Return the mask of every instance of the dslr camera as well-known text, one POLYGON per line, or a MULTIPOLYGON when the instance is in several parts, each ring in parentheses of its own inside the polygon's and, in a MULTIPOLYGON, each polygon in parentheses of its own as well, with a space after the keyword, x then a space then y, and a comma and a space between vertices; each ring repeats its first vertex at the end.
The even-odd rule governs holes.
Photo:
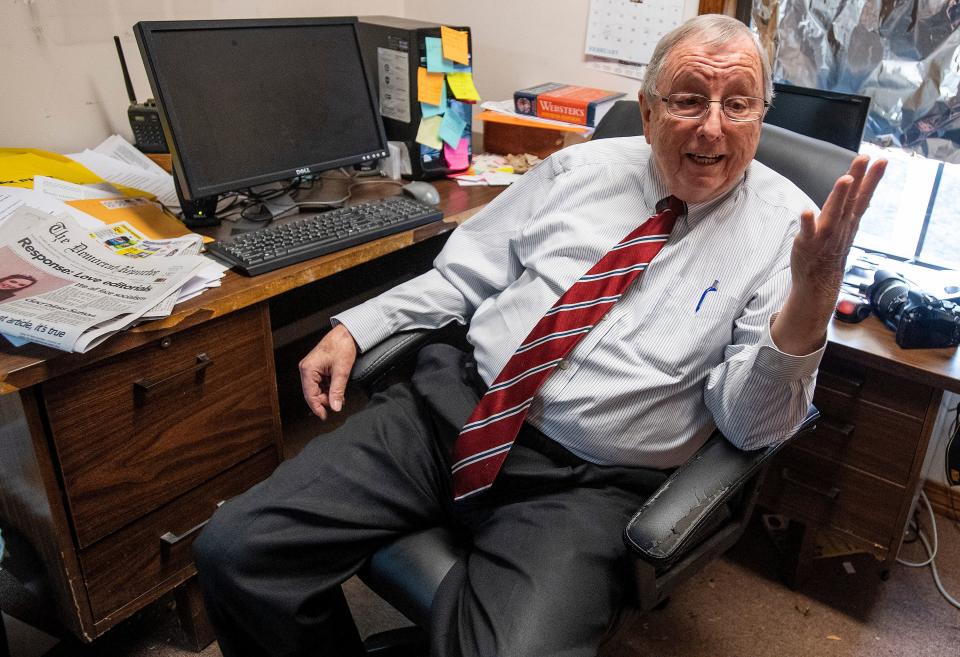
POLYGON ((896 332, 896 343, 903 348, 929 348, 952 347, 960 345, 960 306, 950 301, 942 301, 931 295, 911 288, 901 276, 885 270, 878 270, 875 274, 873 283, 866 290, 872 308, 878 317, 890 328, 896 332))

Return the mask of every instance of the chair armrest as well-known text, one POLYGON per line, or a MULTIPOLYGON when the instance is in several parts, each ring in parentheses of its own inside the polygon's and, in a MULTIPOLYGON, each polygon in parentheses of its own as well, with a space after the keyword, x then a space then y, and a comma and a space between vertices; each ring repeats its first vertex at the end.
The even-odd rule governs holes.
POLYGON ((350 375, 350 382, 360 386, 366 390, 372 390, 380 379, 390 372, 415 358, 420 349, 433 338, 436 331, 431 329, 418 329, 394 334, 357 357, 350 375))
MULTIPOLYGON (((712 521, 715 513, 722 510, 731 497, 738 493, 743 484, 753 478, 786 441, 761 449, 748 452, 735 447, 718 430, 690 460, 672 474, 667 480, 643 505, 627 524, 624 536, 627 547, 636 552, 638 557, 659 568, 670 565, 696 544, 701 528, 712 521)), ((812 405, 806 418, 790 439, 813 428, 819 413, 812 405)))

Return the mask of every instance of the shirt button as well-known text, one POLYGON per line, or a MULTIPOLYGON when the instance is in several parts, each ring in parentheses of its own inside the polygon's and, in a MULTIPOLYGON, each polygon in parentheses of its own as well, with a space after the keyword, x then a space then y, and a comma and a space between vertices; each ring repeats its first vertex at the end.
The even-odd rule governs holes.
POLYGON ((569 364, 567 360, 562 360, 558 363, 557 367, 561 370, 566 370, 569 368, 569 364))

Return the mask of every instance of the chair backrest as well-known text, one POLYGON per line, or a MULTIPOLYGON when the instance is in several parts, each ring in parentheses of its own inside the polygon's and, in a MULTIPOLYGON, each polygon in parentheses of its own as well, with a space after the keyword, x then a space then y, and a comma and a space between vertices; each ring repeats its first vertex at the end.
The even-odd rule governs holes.
MULTIPOLYGON (((820 206, 824 203, 838 177, 846 173, 856 153, 838 146, 770 124, 762 124, 760 141, 755 159, 789 179, 820 206)), ((593 139, 643 135, 642 121, 638 101, 621 100, 615 103, 603 118, 594 133, 593 139)))

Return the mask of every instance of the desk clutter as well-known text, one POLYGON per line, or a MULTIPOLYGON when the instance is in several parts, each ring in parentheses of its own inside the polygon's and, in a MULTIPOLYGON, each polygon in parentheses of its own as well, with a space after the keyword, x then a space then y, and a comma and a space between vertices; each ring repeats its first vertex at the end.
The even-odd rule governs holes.
POLYGON ((910 264, 854 248, 848 257, 841 295, 834 315, 843 322, 858 322, 873 313, 889 328, 895 332, 897 345, 903 348, 928 348, 957 347, 960 343, 960 272, 952 270, 935 270, 910 264))
POLYGON ((0 149, 0 327, 0 333, 15 347, 31 342, 66 351, 85 352, 134 323, 170 316, 174 305, 219 284, 227 268, 199 254, 204 241, 165 211, 164 205, 177 203, 172 177, 120 137, 115 134, 94 149, 67 156, 30 149, 0 149))

